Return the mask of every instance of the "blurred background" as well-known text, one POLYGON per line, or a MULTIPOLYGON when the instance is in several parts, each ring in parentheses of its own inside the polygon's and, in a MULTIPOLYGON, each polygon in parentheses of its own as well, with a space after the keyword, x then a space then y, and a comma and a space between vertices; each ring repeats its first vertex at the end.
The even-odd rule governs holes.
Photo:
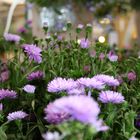
POLYGON ((28 38, 32 36, 44 37, 44 34, 42 28, 46 23, 49 28, 49 32, 59 32, 65 36, 63 32, 67 29, 65 29, 66 22, 70 21, 76 28, 80 24, 86 25, 90 23, 93 29, 92 36, 92 41, 94 42, 98 41, 102 43, 107 42, 109 43, 111 47, 116 46, 119 48, 127 49, 130 50, 136 48, 134 47, 140 48, 140 1, 138 0, 0 0, 0 35, 3 36, 4 32, 8 32, 13 33, 20 34, 28 38), (7 27, 9 22, 9 28, 7 27), (10 20, 10 15, 11 17, 11 23, 10 20))

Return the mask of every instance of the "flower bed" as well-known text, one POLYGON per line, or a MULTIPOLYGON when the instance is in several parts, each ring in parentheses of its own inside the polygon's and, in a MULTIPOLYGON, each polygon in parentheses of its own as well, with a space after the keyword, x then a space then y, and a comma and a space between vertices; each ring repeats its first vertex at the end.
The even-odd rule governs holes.
POLYGON ((3 44, 8 44, 9 48, 13 45, 14 58, 7 60, 6 64, 1 63, 0 72, 0 125, 0 135, 3 140, 9 139, 12 140, 19 139, 30 140, 34 139, 57 140, 93 140, 97 139, 108 140, 135 139, 135 137, 140 137, 139 130, 140 126, 139 121, 139 96, 140 62, 138 58, 120 59, 114 50, 110 50, 108 44, 96 43, 92 43, 89 38, 91 31, 91 26, 87 25, 86 27, 78 26, 76 30, 76 36, 75 40, 70 39, 72 35, 71 32, 72 25, 68 22, 67 27, 67 32, 70 36, 70 38, 66 39, 57 34, 47 34, 47 27, 44 28, 46 35, 45 39, 34 38, 31 44, 27 44, 27 41, 20 37, 12 34, 7 34, 2 38, 3 44), (85 37, 78 39, 80 33, 85 31, 85 37))

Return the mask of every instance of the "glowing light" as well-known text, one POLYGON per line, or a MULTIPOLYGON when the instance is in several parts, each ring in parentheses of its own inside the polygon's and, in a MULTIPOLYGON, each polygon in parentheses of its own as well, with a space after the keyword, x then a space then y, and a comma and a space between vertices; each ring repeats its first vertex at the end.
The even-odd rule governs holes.
POLYGON ((103 36, 101 36, 98 38, 99 42, 104 43, 105 41, 105 37, 103 36))
POLYGON ((102 24, 110 24, 110 22, 111 22, 109 18, 104 18, 99 21, 101 25, 102 24))
POLYGON ((78 38, 77 43, 80 44, 81 40, 79 39, 78 38))

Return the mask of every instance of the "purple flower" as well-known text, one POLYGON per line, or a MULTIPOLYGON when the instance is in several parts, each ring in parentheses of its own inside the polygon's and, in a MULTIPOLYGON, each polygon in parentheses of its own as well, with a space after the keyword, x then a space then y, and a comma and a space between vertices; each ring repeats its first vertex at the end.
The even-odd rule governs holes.
POLYGON ((90 13, 91 12, 95 12, 96 10, 96 8, 92 6, 90 7, 89 8, 90 13))
POLYGON ((46 132, 46 133, 42 135, 43 139, 46 140, 61 140, 61 137, 59 133, 57 132, 52 132, 54 133, 50 132, 46 132))
POLYGON ((17 97, 17 93, 15 91, 6 89, 1 89, 0 92, 0 100, 7 98, 9 98, 13 99, 17 97))
POLYGON ((100 60, 104 60, 105 56, 104 53, 100 53, 99 58, 100 60))
POLYGON ((102 120, 98 120, 98 116, 100 112, 100 109, 97 103, 91 97, 85 96, 81 95, 83 96, 69 96, 63 97, 54 101, 53 103, 49 104, 45 109, 45 113, 46 115, 45 119, 48 121, 51 121, 55 119, 56 122, 62 122, 67 120, 71 120, 73 119, 81 122, 85 124, 89 124, 93 126, 97 131, 106 130, 107 128, 106 126, 102 126, 102 120), (50 108, 50 105, 51 105, 52 108, 50 108), (57 118, 55 117, 58 116, 57 118), (48 119, 49 117, 49 120, 48 119))
POLYGON ((4 82, 8 80, 9 78, 9 71, 7 70, 3 72, 0 74, 0 82, 4 82))
POLYGON ((72 79, 67 79, 59 77, 56 78, 50 82, 49 81, 48 88, 48 92, 58 92, 70 90, 76 88, 77 88, 78 84, 77 86, 77 82, 72 79))
POLYGON ((137 119, 135 125, 136 127, 140 127, 140 119, 137 119))
POLYGON ((110 55, 112 56, 108 56, 108 59, 112 62, 116 62, 118 60, 118 56, 116 55, 110 55))
POLYGON ((113 62, 117 61, 118 60, 118 56, 116 55, 111 51, 110 51, 107 56, 110 61, 113 62))
POLYGON ((124 102, 124 96, 122 96, 122 94, 117 92, 111 91, 103 91, 99 94, 99 98, 98 99, 103 103, 111 103, 118 104, 124 102))
POLYGON ((30 73, 27 77, 27 79, 30 81, 36 80, 40 80, 44 78, 44 73, 41 71, 37 71, 30 73))
POLYGON ((25 27, 20 27, 18 30, 19 33, 26 33, 27 31, 25 27))
POLYGON ((103 83, 108 85, 109 86, 118 86, 119 85, 119 81, 112 76, 107 75, 103 74, 100 74, 93 77, 94 78, 99 81, 103 82, 103 83))
POLYGON ((96 78, 81 78, 76 81, 80 84, 80 86, 88 87, 86 88, 92 88, 100 90, 105 88, 104 83, 95 79, 96 78))
POLYGON ((22 111, 14 111, 16 112, 9 113, 7 117, 8 121, 12 121, 22 119, 28 116, 29 115, 22 111))
POLYGON ((6 33, 5 32, 4 37, 6 41, 14 42, 18 43, 20 41, 21 37, 17 35, 8 33, 6 33))
POLYGON ((23 88, 24 91, 28 93, 34 93, 36 88, 35 86, 31 85, 27 84, 29 85, 25 85, 23 88))
POLYGON ((132 81, 136 80, 136 73, 134 72, 129 72, 127 76, 130 81, 132 81))
POLYGON ((29 27, 31 28, 32 26, 32 20, 27 20, 26 23, 28 26, 29 27))
POLYGON ((90 41, 87 39, 84 38, 80 40, 80 44, 81 48, 89 48, 90 46, 90 41))
POLYGON ((0 111, 4 110, 3 109, 3 105, 4 104, 0 103, 0 111))
POLYGON ((63 36, 62 35, 58 35, 57 39, 60 41, 63 40, 63 36))
POLYGON ((83 69, 84 71, 85 72, 90 72, 91 67, 89 66, 91 65, 86 65, 86 67, 85 65, 83 69))
POLYGON ((42 50, 38 47, 37 46, 32 44, 33 45, 27 44, 25 44, 21 47, 23 47, 25 54, 26 52, 30 60, 34 60, 35 62, 40 63, 42 62, 42 56, 41 58, 42 55, 41 54, 42 50))
POLYGON ((26 24, 32 24, 32 20, 28 20, 27 19, 26 24))

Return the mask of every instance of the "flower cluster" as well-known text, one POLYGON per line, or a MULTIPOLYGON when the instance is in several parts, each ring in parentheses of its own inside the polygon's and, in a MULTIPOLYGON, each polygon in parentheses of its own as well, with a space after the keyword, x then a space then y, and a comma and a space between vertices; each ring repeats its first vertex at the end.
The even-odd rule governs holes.
POLYGON ((102 90, 105 88, 105 85, 113 86, 117 86, 119 85, 119 81, 112 76, 100 74, 101 75, 97 75, 92 78, 88 78, 86 77, 77 79, 76 81, 70 78, 71 79, 67 79, 59 77, 58 77, 49 82, 48 85, 47 89, 48 91, 53 93, 57 92, 58 93, 64 91, 68 93, 69 95, 74 94, 78 95, 81 94, 85 94, 85 88, 93 89, 102 90))
MULTIPOLYGON (((12 136, 14 140, 15 138, 25 139, 43 139, 48 140, 75 139, 108 139, 113 138, 110 134, 117 136, 116 139, 123 139, 124 134, 127 139, 137 139, 133 136, 139 136, 135 128, 127 129, 127 135, 125 131, 121 131, 121 128, 131 127, 130 123, 133 122, 137 129, 140 125, 139 116, 137 116, 140 107, 135 105, 138 101, 139 81, 140 76, 138 74, 139 64, 139 60, 136 58, 129 61, 121 62, 125 57, 118 58, 122 55, 117 55, 114 48, 109 52, 108 44, 99 42, 94 45, 90 37, 92 25, 88 24, 84 27, 81 23, 75 28, 76 34, 76 38, 71 38, 72 32, 69 32, 72 27, 72 25, 69 21, 64 29, 70 33, 70 40, 66 38, 65 34, 49 32, 48 25, 45 21, 43 27, 45 35, 44 39, 38 39, 32 40, 31 38, 26 42, 24 39, 17 35, 5 33, 4 38, 0 39, 2 53, 8 50, 8 45, 22 46, 12 50, 14 57, 8 59, 8 61, 0 62, 0 81, 1 85, 0 94, 0 123, 7 130, 4 134, 8 138, 12 136), (109 129, 111 127, 110 131, 105 134, 98 134, 94 137, 95 134, 100 131, 105 131, 109 129), (9 103, 7 99, 17 99, 9 103), (13 129, 14 123, 18 126, 17 129, 13 129), (31 44, 22 44, 30 41, 31 44), (81 31, 84 36, 80 35, 81 31), (113 73, 114 76, 108 75, 113 73), (40 126, 36 129, 37 124, 40 126), (18 95, 15 91, 19 91, 18 95), (131 99, 132 93, 134 97, 131 99), (24 118, 24 122, 20 120, 24 118), (133 68, 128 65, 131 64, 133 68), (119 58, 119 64, 117 62, 119 58), (128 66, 128 68, 123 67, 128 66), (9 89, 14 89, 14 91, 9 89)), ((23 34, 28 32, 25 27, 19 28, 18 32, 23 34)), ((4 55, 1 56, 5 59, 4 55)))

